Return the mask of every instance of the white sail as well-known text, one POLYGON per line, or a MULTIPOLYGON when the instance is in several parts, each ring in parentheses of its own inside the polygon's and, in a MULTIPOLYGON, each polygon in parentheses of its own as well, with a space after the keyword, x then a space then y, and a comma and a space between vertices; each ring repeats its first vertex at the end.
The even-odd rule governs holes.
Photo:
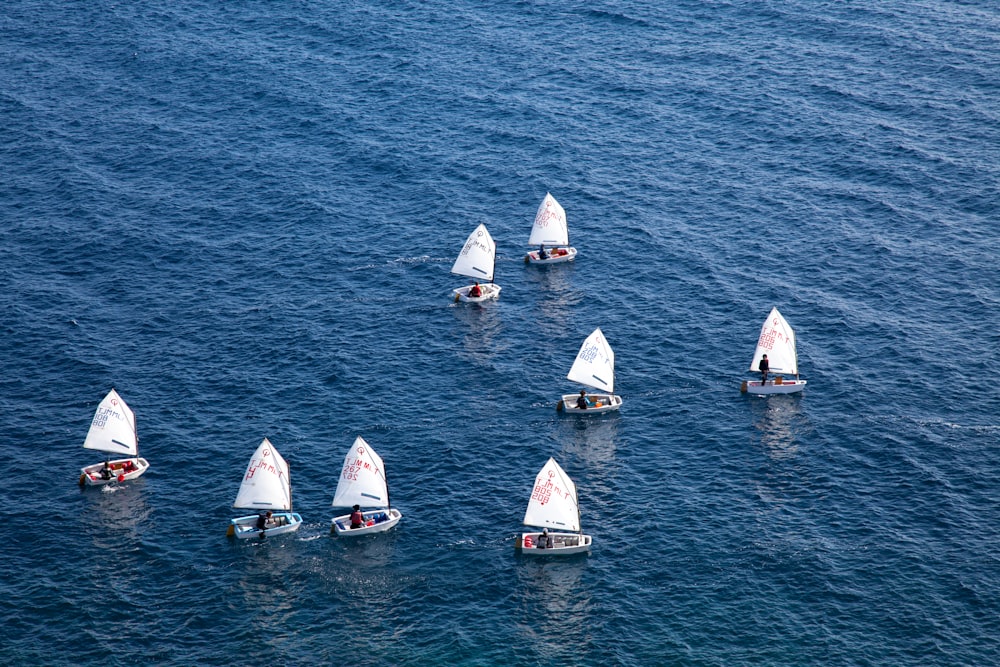
POLYGON ((580 531, 580 525, 576 486, 553 458, 550 457, 536 477, 523 521, 525 525, 565 531, 580 531))
POLYGON ((585 340, 567 376, 570 380, 611 393, 614 391, 614 353, 604 337, 599 327, 585 340))
POLYGON ((547 193, 537 211, 534 222, 528 242, 529 246, 539 246, 543 244, 548 247, 569 246, 569 238, 566 214, 563 208, 550 193, 547 193))
POLYGON ((104 398, 97 409, 83 446, 85 448, 114 453, 129 456, 137 456, 138 444, 134 413, 113 388, 104 398))
POLYGON ((368 508, 389 508, 387 483, 382 459, 362 437, 358 436, 345 457, 341 473, 332 503, 332 507, 351 507, 356 504, 368 508))
POLYGON ((767 354, 770 372, 778 374, 798 375, 795 335, 794 331, 775 306, 770 312, 762 327, 755 352, 750 365, 750 371, 759 371, 759 365, 762 355, 767 354))
POLYGON ((470 277, 479 280, 493 281, 494 271, 496 246, 493 240, 484 224, 480 224, 468 237, 463 248, 451 269, 452 273, 470 277))
POLYGON ((283 510, 288 511, 292 509, 290 481, 288 464, 265 437, 250 460, 234 504, 234 508, 262 510, 283 510))

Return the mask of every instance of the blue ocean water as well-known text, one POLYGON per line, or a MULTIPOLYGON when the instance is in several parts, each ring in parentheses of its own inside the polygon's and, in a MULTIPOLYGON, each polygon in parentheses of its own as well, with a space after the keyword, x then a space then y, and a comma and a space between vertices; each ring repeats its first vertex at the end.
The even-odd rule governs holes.
POLYGON ((599 3, 229 2, 61 3, 13 0, 0 13, 0 369, 7 536, 0 547, 8 573, 0 587, 0 661, 5 664, 698 665, 988 665, 1000 661, 1000 499, 998 495, 1000 243, 1000 10, 994 3, 923 0, 870 2, 610 1, 599 3), (575 479, 592 554, 558 563, 523 559, 512 549, 534 475, 550 455, 575 479), (253 544, 227 541, 225 530, 246 460, 266 435, 290 462, 300 532, 253 544), (378 538, 349 541, 329 536, 330 503, 344 452, 359 434, 385 459, 400 527, 378 538), (141 450, 153 466, 141 480, 102 491, 77 488, 78 469, 101 458, 80 448, 95 407, 111 386, 136 410, 141 450), (616 351, 620 414, 578 420, 553 409, 581 340, 599 325, 616 351), (739 394, 762 319, 776 305, 798 332, 804 395, 754 398, 739 394), (482 221, 498 242, 500 300, 482 307, 452 304, 448 292, 466 281, 448 271, 467 234, 482 221), (545 269, 521 262, 535 208, 548 191, 566 207, 577 262, 545 269))

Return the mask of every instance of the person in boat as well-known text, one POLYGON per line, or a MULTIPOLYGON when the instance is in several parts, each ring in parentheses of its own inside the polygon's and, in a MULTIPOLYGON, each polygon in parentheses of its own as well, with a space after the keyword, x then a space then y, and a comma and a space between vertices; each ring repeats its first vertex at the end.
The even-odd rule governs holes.
POLYGON ((544 528, 541 534, 539 535, 536 547, 540 549, 549 548, 553 548, 553 540, 552 536, 548 534, 547 528, 544 528))
POLYGON ((109 462, 106 461, 100 472, 101 478, 105 480, 110 480, 112 477, 112 473, 109 462))
POLYGON ((363 516, 359 505, 356 504, 353 506, 353 510, 350 516, 351 528, 354 529, 363 527, 365 524, 363 516))
POLYGON ((257 519, 256 526, 257 529, 262 531, 266 529, 268 525, 271 521, 272 513, 271 511, 266 511, 268 512, 259 514, 257 519))
POLYGON ((578 409, 587 409, 590 405, 590 400, 586 396, 586 390, 580 389, 580 395, 577 400, 576 403, 578 409))
POLYGON ((538 257, 540 260, 544 260, 548 258, 549 255, 546 252, 544 244, 541 244, 538 253, 538 257))
POLYGON ((468 295, 470 297, 478 297, 482 296, 482 290, 477 280, 474 285, 470 289, 468 295))
POLYGON ((761 373, 761 386, 764 386, 766 383, 769 370, 769 362, 766 354, 764 354, 761 359, 759 363, 758 368, 761 373))

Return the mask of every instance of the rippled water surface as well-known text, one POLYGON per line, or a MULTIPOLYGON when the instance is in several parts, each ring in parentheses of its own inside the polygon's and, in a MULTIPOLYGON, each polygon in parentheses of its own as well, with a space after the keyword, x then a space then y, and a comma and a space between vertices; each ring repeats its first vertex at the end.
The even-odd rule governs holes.
POLYGON ((330 3, 52 3, 12 0, 0 14, 0 422, 8 467, 0 661, 6 664, 699 665, 988 665, 1000 656, 999 374, 1000 13, 994 3, 891 0, 880 2, 330 3), (575 481, 593 553, 555 563, 521 558, 512 549, 535 474, 552 455, 575 481), (246 460, 266 435, 289 461, 301 531, 263 542, 231 543, 224 534, 246 460), (350 541, 329 535, 330 503, 345 450, 359 434, 383 456, 402 523, 391 534, 350 541), (95 407, 111 386, 134 408, 149 472, 136 482, 80 491, 78 469, 101 458, 81 447, 95 407), (619 414, 572 419, 554 410, 579 343, 598 326, 615 349, 619 414), (776 305, 798 332, 804 394, 758 398, 739 394, 762 319, 776 305), (482 307, 451 303, 449 291, 468 282, 448 271, 469 232, 483 222, 497 241, 500 300, 482 307), (534 211, 547 191, 563 204, 579 255, 575 263, 541 268, 522 264, 534 211))

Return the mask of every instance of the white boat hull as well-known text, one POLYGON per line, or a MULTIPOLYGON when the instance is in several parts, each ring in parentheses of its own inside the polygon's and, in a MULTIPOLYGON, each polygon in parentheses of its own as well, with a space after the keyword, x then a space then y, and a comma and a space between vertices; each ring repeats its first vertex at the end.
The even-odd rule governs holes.
POLYGON ((612 394, 587 394, 588 398, 591 399, 592 405, 584 409, 577 407, 577 400, 580 394, 571 394, 563 395, 556 408, 567 413, 582 414, 598 414, 618 410, 623 402, 620 396, 612 394))
POLYGON ((541 533, 537 532, 523 533, 517 538, 516 547, 525 555, 550 557, 551 556, 563 556, 588 552, 592 543, 591 536, 578 533, 548 533, 554 543, 551 548, 538 546, 541 533))
POLYGON ((741 387, 741 391, 751 394, 758 395, 785 394, 797 393, 802 391, 807 383, 807 380, 792 380, 777 378, 778 379, 768 381, 763 386, 759 380, 755 381, 744 381, 741 387))
POLYGON ((99 486, 108 484, 112 482, 119 482, 131 480, 140 477, 149 467, 148 461, 141 457, 133 457, 109 462, 111 470, 111 476, 106 479, 102 476, 103 462, 82 468, 79 482, 81 486, 99 486), (129 461, 134 467, 126 473, 126 465, 129 461))
POLYGON ((401 512, 393 508, 386 510, 365 511, 361 514, 365 518, 366 525, 351 529, 350 524, 350 514, 339 516, 332 519, 331 529, 337 536, 352 537, 384 532, 394 527, 402 518, 401 512), (377 520, 380 515, 388 517, 381 521, 377 520), (371 521, 371 525, 367 525, 371 521))
POLYGON ((525 257, 525 263, 529 264, 544 265, 561 263, 571 261, 577 256, 577 250, 572 247, 567 248, 558 248, 547 251, 547 257, 544 259, 539 258, 538 251, 529 251, 525 257))
POLYGON ((256 527, 259 514, 233 518, 226 534, 241 539, 275 536, 293 532, 301 526, 302 520, 298 513, 290 512, 274 512, 270 520, 271 524, 262 531, 256 527))
POLYGON ((478 303, 496 299, 498 298, 501 290, 501 286, 491 283, 480 284, 481 292, 481 296, 477 297, 469 297, 468 292, 474 285, 470 285, 453 290, 454 300, 463 302, 478 303))

